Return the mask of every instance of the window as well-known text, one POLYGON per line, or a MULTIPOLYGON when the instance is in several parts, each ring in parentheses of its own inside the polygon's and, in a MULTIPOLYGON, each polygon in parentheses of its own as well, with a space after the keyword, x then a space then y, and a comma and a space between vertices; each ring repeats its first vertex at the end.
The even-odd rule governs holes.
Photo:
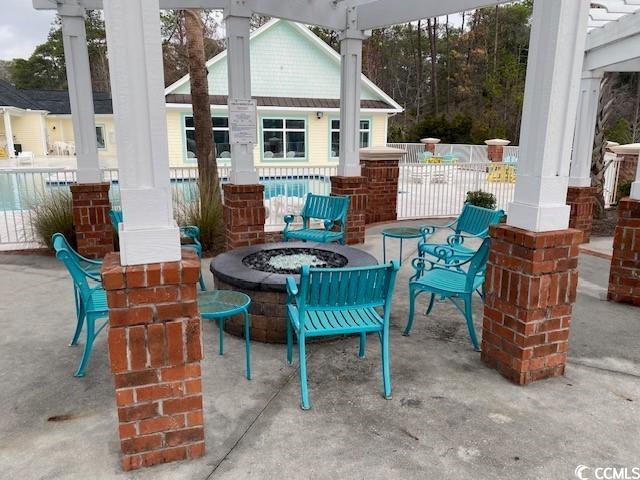
MULTIPOLYGON (((332 119, 330 125, 330 150, 331 158, 339 158, 340 131, 340 119, 332 119)), ((370 120, 360 120, 360 148, 368 147, 370 143, 370 120)))
MULTIPOLYGON (((212 117, 213 133, 213 140, 216 150, 216 155, 218 159, 230 159, 230 153, 229 130, 227 117, 212 117)), ((192 116, 187 116, 185 119, 185 141, 187 158, 192 159, 196 159, 196 152, 195 131, 194 120, 192 116)))
POLYGON ((306 123, 304 119, 292 119, 262 118, 263 148, 263 158, 267 159, 276 158, 302 159, 306 158, 306 123))
POLYGON ((103 125, 96 125, 95 130, 96 128, 96 136, 97 148, 102 150, 106 149, 106 145, 105 126, 103 125))

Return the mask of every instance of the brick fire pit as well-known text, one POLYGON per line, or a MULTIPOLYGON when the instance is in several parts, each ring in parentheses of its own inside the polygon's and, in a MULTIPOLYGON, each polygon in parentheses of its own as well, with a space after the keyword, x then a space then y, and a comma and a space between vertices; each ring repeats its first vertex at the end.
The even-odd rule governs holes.
MULTIPOLYGON (((290 242, 262 244, 233 250, 222 254, 213 259, 210 266, 216 288, 240 291, 250 296, 252 300, 249 311, 251 318, 251 340, 269 343, 286 343, 286 304, 287 298, 285 279, 289 276, 295 277, 296 283, 300 277, 296 274, 284 274, 258 270, 249 266, 253 264, 252 260, 260 252, 268 252, 278 250, 289 251, 293 254, 326 252, 322 259, 336 258, 339 266, 352 267, 374 265, 378 263, 375 257, 359 249, 335 244, 290 242)), ((225 322, 225 330, 233 335, 242 336, 242 316, 236 316, 225 322)))

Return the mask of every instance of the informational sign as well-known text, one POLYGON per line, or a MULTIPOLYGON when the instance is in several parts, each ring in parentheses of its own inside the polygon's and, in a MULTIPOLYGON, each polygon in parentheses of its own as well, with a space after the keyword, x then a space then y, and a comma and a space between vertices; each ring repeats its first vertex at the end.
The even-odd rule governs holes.
POLYGON ((229 103, 229 120, 230 142, 234 144, 253 144, 257 143, 257 105, 255 100, 231 100, 229 103))

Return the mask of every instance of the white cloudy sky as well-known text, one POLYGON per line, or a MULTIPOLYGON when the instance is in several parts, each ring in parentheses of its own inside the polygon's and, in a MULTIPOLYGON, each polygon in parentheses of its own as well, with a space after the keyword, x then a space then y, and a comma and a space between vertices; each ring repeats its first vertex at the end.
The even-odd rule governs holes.
POLYGON ((46 41, 50 26, 54 18, 54 12, 37 11, 33 9, 31 0, 0 0, 0 59, 7 60, 15 58, 26 58, 32 53, 35 46, 46 41))

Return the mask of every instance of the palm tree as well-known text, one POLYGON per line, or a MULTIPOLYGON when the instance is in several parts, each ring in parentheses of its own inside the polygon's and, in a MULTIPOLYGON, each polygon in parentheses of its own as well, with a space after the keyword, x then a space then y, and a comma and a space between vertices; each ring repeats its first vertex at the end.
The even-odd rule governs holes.
POLYGON ((187 45, 191 95, 195 132, 196 152, 198 167, 199 202, 187 208, 187 217, 189 221, 199 226, 201 231, 201 238, 206 249, 216 249, 221 239, 222 228, 222 201, 217 169, 215 146, 213 142, 213 134, 208 85, 208 74, 206 63, 204 43, 205 27, 202 17, 202 10, 196 9, 183 10, 187 45))

